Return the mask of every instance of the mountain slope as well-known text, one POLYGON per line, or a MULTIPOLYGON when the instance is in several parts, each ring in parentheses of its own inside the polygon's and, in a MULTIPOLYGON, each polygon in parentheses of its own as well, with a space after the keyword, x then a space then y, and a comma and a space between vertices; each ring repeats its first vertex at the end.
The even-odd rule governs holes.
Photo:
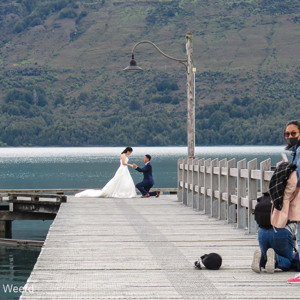
POLYGON ((299 1, 265 0, 210 1, 206 0, 147 1, 121 0, 117 1, 93 0, 80 1, 64 0, 20 0, 16 1, 2 1, 0 5, 1 39, 0 48, 0 140, 3 145, 62 145, 67 146, 92 145, 186 145, 186 74, 183 66, 165 58, 149 45, 140 45, 135 52, 136 61, 144 68, 144 73, 128 74, 121 70, 128 65, 133 44, 141 40, 151 40, 170 56, 185 58, 185 32, 193 32, 194 63, 197 68, 196 79, 196 143, 200 145, 223 144, 277 144, 282 142, 282 128, 289 119, 299 118, 300 99, 299 34, 300 10, 299 1))

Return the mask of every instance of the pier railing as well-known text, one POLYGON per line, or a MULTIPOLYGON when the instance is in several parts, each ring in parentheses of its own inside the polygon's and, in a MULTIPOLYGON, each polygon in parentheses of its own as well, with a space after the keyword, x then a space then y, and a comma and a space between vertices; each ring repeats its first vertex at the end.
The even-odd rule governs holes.
POLYGON ((202 211, 211 216, 230 223, 236 223, 237 228, 245 228, 252 234, 257 232, 257 225, 254 219, 253 210, 256 204, 257 197, 262 193, 268 191, 269 183, 273 173, 271 170, 271 158, 261 162, 258 170, 257 165, 257 158, 246 163, 246 159, 241 160, 236 163, 235 159, 228 160, 210 159, 178 159, 178 200, 184 204, 198 210, 202 211))

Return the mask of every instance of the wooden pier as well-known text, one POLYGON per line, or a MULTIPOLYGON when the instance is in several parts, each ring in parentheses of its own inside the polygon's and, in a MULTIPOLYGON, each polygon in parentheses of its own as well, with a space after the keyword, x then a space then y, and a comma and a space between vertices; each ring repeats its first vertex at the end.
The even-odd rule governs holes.
POLYGON ((227 224, 227 220, 219 220, 186 206, 177 200, 176 195, 163 195, 157 198, 111 199, 82 198, 68 197, 67 203, 62 203, 48 234, 36 264, 28 280, 20 299, 142 299, 300 299, 299 286, 291 286, 286 283, 287 279, 294 276, 295 272, 277 272, 273 274, 262 273, 258 274, 253 272, 250 267, 254 250, 258 247, 256 234, 249 235, 245 229, 238 229, 236 224, 227 224), (194 269, 194 262, 204 253, 217 252, 223 256, 223 267, 218 271, 194 269))

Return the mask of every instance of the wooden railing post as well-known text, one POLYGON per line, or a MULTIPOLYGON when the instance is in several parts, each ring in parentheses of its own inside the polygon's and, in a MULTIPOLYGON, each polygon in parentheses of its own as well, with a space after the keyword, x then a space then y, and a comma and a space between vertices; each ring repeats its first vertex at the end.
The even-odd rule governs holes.
POLYGON ((187 204, 188 192, 188 160, 186 157, 183 162, 183 190, 182 203, 186 205, 187 204))
POLYGON ((248 232, 249 234, 253 233, 253 234, 257 232, 257 224, 254 218, 253 212, 253 208, 254 209, 252 205, 253 201, 257 199, 257 192, 258 188, 257 179, 252 178, 252 170, 256 170, 257 168, 257 159, 254 159, 249 162, 248 163, 248 232))
POLYGON ((264 175, 265 171, 271 171, 271 160, 270 158, 266 160, 265 160, 260 163, 261 180, 260 182, 261 192, 264 193, 269 191, 269 180, 270 179, 266 180, 264 175))
POLYGON ((226 220, 227 214, 227 204, 224 200, 223 202, 223 194, 227 192, 227 179, 228 173, 226 169, 227 165, 227 159, 224 159, 219 162, 219 171, 218 178, 219 176, 218 182, 219 184, 218 189, 219 193, 218 198, 218 219, 221 220, 226 220), (226 170, 226 174, 223 175, 223 170, 226 170))
POLYGON ((206 214, 210 214, 211 210, 210 203, 210 199, 211 185, 210 187, 211 182, 210 178, 211 166, 211 159, 206 159, 204 165, 204 204, 204 211, 206 214))
POLYGON ((193 158, 189 158, 188 161, 188 166, 187 173, 188 171, 187 179, 188 177, 187 184, 187 191, 188 195, 187 200, 187 206, 192 207, 193 199, 193 158))
POLYGON ((203 157, 200 161, 199 159, 199 168, 198 185, 199 203, 199 209, 200 211, 204 210, 205 204, 204 205, 205 199, 205 160, 203 157))
POLYGON ((177 167, 178 172, 177 177, 178 175, 177 182, 177 189, 178 187, 177 196, 177 200, 180 202, 184 201, 183 200, 183 187, 184 183, 183 172, 184 165, 183 167, 184 160, 182 158, 178 160, 178 169, 177 167))
POLYGON ((231 201, 232 195, 234 195, 236 192, 236 177, 230 175, 230 170, 236 167, 236 160, 234 159, 232 159, 227 162, 227 222, 230 223, 236 223, 237 219, 236 206, 236 204, 231 201))
POLYGON ((243 199, 246 198, 246 178, 242 177, 241 171, 246 169, 246 159, 243 159, 237 163, 238 174, 237 175, 237 227, 240 228, 246 228, 247 224, 246 225, 246 220, 247 214, 246 207, 242 205, 243 199))
POLYGON ((199 174, 199 161, 198 159, 194 159, 193 162, 193 192, 193 206, 192 204, 193 209, 199 209, 199 196, 200 194, 198 190, 199 174))
POLYGON ((211 216, 217 218, 218 218, 218 198, 216 198, 215 193, 217 190, 218 192, 218 181, 219 177, 218 174, 215 174, 214 169, 214 168, 218 167, 218 162, 219 162, 218 158, 217 158, 213 160, 211 164, 211 185, 210 183, 211 189, 211 198, 210 196, 211 202, 211 216))

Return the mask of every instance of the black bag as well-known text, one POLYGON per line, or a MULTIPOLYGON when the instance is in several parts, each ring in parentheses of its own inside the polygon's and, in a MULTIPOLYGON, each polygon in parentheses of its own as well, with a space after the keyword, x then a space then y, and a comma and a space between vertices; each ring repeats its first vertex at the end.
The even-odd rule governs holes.
POLYGON ((263 195, 257 199, 257 203, 255 207, 254 212, 255 219, 258 225, 263 228, 267 229, 272 227, 271 222, 271 212, 272 204, 270 194, 266 192, 267 193, 263 193, 263 195))
POLYGON ((215 253, 209 253, 209 254, 202 255, 200 259, 194 263, 195 268, 202 269, 200 261, 201 258, 201 260, 204 266, 208 269, 213 270, 217 270, 221 267, 222 263, 222 258, 219 254, 215 253))

